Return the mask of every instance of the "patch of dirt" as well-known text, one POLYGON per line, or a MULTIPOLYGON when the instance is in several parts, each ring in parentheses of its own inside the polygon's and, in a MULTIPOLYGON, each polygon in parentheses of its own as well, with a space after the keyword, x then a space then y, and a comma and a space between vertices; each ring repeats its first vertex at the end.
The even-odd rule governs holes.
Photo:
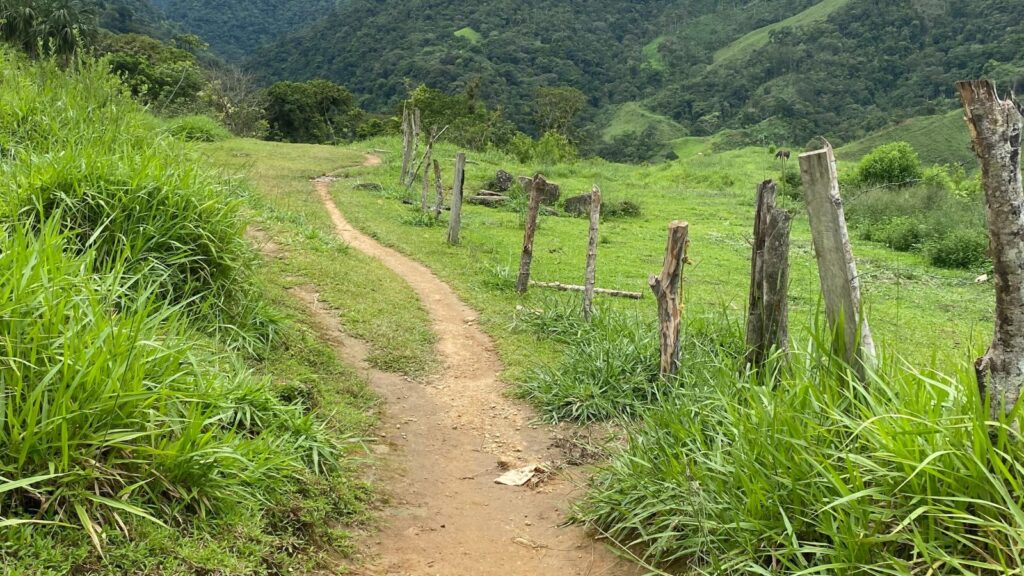
POLYGON ((336 313, 322 305, 311 288, 296 289, 296 295, 310 306, 323 330, 348 362, 361 370, 386 404, 380 440, 386 445, 376 481, 387 489, 393 504, 383 515, 381 530, 364 543, 366 558, 356 573, 365 576, 529 576, 549 572, 555 575, 628 576, 642 571, 611 553, 603 544, 588 537, 580 527, 563 527, 570 499, 577 486, 564 470, 528 487, 507 487, 494 483, 503 470, 532 464, 557 462, 562 455, 553 447, 554 429, 530 424, 533 414, 528 406, 507 398, 497 375, 502 367, 489 337, 477 326, 477 314, 426 267, 382 245, 350 226, 330 197, 330 182, 316 181, 316 190, 333 222, 338 236, 351 246, 384 262, 415 290, 429 314, 438 340, 436 349, 442 369, 438 375, 420 383, 372 369, 365 361, 366 346, 343 335, 336 313))
POLYGON ((245 237, 254 248, 265 256, 271 258, 283 258, 287 256, 287 251, 280 244, 276 243, 266 231, 250 224, 245 231, 245 237))
POLYGON ((363 162, 361 167, 377 167, 383 164, 382 158, 379 155, 372 153, 366 154, 363 162))

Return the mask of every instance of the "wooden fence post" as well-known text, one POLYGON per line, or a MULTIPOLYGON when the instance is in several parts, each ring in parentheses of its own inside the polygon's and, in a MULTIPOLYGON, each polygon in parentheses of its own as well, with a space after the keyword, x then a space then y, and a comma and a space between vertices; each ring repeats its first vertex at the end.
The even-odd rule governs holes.
POLYGON ((591 321, 593 314, 593 303, 596 280, 596 269, 597 249, 599 237, 599 228, 602 198, 600 188, 594 184, 592 189, 591 198, 590 216, 589 237, 583 300, 583 315, 586 321, 591 321))
POLYGON ((996 298, 995 337, 986 355, 977 362, 976 371, 983 400, 989 397, 991 418, 999 419, 1014 408, 1018 402, 1024 382, 1024 188, 1021 170, 1022 135, 1024 131, 1024 107, 1010 98, 1003 100, 999 98, 994 83, 987 81, 957 82, 974 150, 980 160, 983 186, 986 194, 987 218, 990 236, 990 252, 994 267, 996 298))
POLYGON ((789 240, 792 216, 787 212, 775 207, 776 186, 771 180, 763 182, 758 188, 757 206, 754 230, 754 238, 746 340, 748 349, 747 363, 755 367, 762 367, 773 350, 784 351, 788 348, 788 326, 789 240))
POLYGON ((450 219, 449 219, 448 242, 452 245, 458 245, 460 241, 461 215, 465 175, 466 155, 460 152, 456 156, 450 219))
POLYGON ((428 198, 430 190, 430 177, 432 156, 433 138, 433 134, 428 140, 422 164, 423 172, 421 200, 421 212, 428 212, 428 198))
POLYGON ((861 306, 860 283, 847 228, 839 187, 835 156, 831 145, 826 143, 826 147, 818 151, 802 154, 799 159, 807 206, 827 318, 834 333, 836 346, 842 352, 847 363, 864 381, 866 367, 875 364, 875 349, 869 326, 861 306), (842 329, 841 337, 837 332, 842 329))
POLYGON ((444 196, 444 189, 440 164, 438 160, 434 158, 433 164, 436 194, 434 210, 434 215, 435 219, 439 218, 443 210, 444 196))
POLYGON ((682 273, 688 250, 688 223, 676 221, 670 224, 664 265, 660 276, 650 276, 649 284, 657 300, 660 331, 660 372, 662 376, 676 375, 680 364, 680 333, 681 313, 680 288, 682 273))
POLYGON ((529 202, 526 217, 523 248, 516 290, 520 294, 525 294, 529 289, 533 252, 533 245, 541 199, 540 191, 546 188, 547 182, 541 174, 537 174, 529 184, 529 202))
POLYGON ((405 185, 407 181, 410 165, 412 161, 412 130, 411 117, 407 107, 403 106, 402 128, 403 142, 403 147, 402 166, 400 178, 400 184, 405 185))

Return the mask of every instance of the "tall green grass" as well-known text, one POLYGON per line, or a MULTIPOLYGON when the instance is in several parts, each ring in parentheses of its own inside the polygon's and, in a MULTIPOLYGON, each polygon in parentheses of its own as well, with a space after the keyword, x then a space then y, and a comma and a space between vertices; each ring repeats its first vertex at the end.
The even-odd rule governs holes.
POLYGON ((250 275, 253 256, 242 238, 244 225, 237 188, 212 173, 182 143, 159 133, 157 122, 129 98, 99 62, 80 61, 65 70, 51 62, 29 63, 0 49, 0 403, 0 560, 19 551, 8 546, 39 525, 79 527, 100 551, 110 533, 139 521, 175 526, 193 525, 196 518, 223 518, 313 485, 310 477, 338 473, 347 438, 343 430, 328 430, 306 400, 282 400, 266 378, 255 377, 244 364, 253 357, 235 352, 238 345, 257 353, 269 344, 273 327, 250 275))
POLYGON ((850 381, 829 352, 814 344, 792 353, 789 366, 774 385, 763 385, 738 375, 730 359, 719 360, 718 376, 702 385, 683 387, 630 428, 628 446, 596 477, 578 517, 637 553, 647 562, 673 574, 1012 574, 1024 570, 1024 514, 1021 497, 1024 474, 1024 443, 1009 422, 989 422, 968 362, 958 374, 945 375, 887 364, 863 386, 850 381))
POLYGON ((51 63, 29 63, 0 51, 0 145, 9 161, 0 162, 0 194, 5 220, 40 223, 57 217, 78 251, 94 250, 99 267, 121 264, 131 273, 146 274, 161 282, 160 293, 165 299, 208 314, 214 325, 233 328, 224 332, 252 349, 265 345, 272 327, 259 303, 251 296, 246 279, 251 256, 242 236, 245 224, 241 216, 239 186, 228 186, 174 137, 159 135, 159 123, 129 98, 116 78, 109 75, 101 63, 79 62, 71 73, 51 63))

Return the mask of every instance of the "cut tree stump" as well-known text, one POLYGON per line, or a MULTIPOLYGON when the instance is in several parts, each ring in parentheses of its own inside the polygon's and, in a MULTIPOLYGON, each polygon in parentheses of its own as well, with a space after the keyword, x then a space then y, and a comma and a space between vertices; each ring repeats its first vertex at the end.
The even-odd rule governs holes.
POLYGON ((516 289, 519 294, 524 294, 528 291, 530 279, 533 254, 533 247, 542 192, 549 185, 541 174, 537 174, 529 183, 526 190, 529 196, 529 202, 526 217, 523 247, 516 289))
POLYGON ((456 245, 460 244, 461 221, 461 217, 465 176, 466 156, 463 152, 456 155, 451 208, 451 213, 449 222, 448 239, 449 244, 456 245))
POLYGON ((650 287, 656 298, 658 309, 660 344, 660 373, 663 377, 675 375, 678 371, 680 364, 681 341, 680 336, 681 312, 680 285, 688 248, 688 223, 677 221, 670 223, 664 265, 660 276, 651 276, 649 282, 650 287))
POLYGON ((596 280, 596 265, 601 205, 601 192, 598 186, 594 185, 591 194, 589 231, 583 302, 583 315, 587 323, 591 321, 593 314, 593 302, 596 280))
POLYGON ((866 368, 875 363, 875 349, 869 326, 861 305, 860 283, 847 228, 839 187, 835 157, 831 145, 826 142, 825 149, 803 154, 799 157, 808 213, 828 322, 835 336, 833 341, 837 349, 863 382, 866 378, 866 368))
POLYGON ((993 261, 996 296, 996 310, 994 339, 986 355, 975 364, 982 399, 988 398, 992 419, 999 420, 1017 405, 1024 382, 1024 190, 1022 186, 1021 161, 1022 134, 1024 130, 1024 109, 1011 97, 1005 100, 999 98, 994 83, 987 81, 957 82, 974 150, 980 160, 983 186, 986 194, 987 218, 990 236, 990 254, 993 261))
POLYGON ((751 284, 749 297, 746 341, 748 350, 746 358, 748 365, 758 368, 762 367, 774 351, 785 352, 788 348, 788 306, 787 297, 789 281, 789 242, 792 217, 789 213, 776 207, 776 184, 770 180, 764 182, 758 187, 752 260, 751 284))

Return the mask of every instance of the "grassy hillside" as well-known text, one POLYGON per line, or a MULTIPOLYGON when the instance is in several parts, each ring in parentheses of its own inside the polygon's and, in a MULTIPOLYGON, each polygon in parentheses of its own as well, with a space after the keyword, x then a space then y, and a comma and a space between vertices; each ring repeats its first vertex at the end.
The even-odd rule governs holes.
POLYGON ((856 161, 878 146, 891 142, 904 141, 909 142, 920 155, 922 162, 929 164, 962 164, 973 170, 977 160, 969 146, 970 141, 962 110, 955 110, 945 114, 918 117, 909 119, 891 127, 876 132, 866 137, 843 146, 837 150, 838 159, 856 161))
POLYGON ((646 109, 641 104, 634 101, 613 107, 606 115, 605 126, 601 133, 603 139, 610 140, 626 134, 643 132, 649 129, 653 129, 658 141, 665 142, 683 137, 687 134, 684 128, 670 119, 646 109))
POLYGON ((772 32, 788 27, 803 26, 822 21, 838 9, 846 5, 851 0, 821 0, 816 4, 799 13, 777 22, 750 32, 714 53, 714 62, 718 63, 727 59, 747 56, 751 52, 768 44, 772 32))

